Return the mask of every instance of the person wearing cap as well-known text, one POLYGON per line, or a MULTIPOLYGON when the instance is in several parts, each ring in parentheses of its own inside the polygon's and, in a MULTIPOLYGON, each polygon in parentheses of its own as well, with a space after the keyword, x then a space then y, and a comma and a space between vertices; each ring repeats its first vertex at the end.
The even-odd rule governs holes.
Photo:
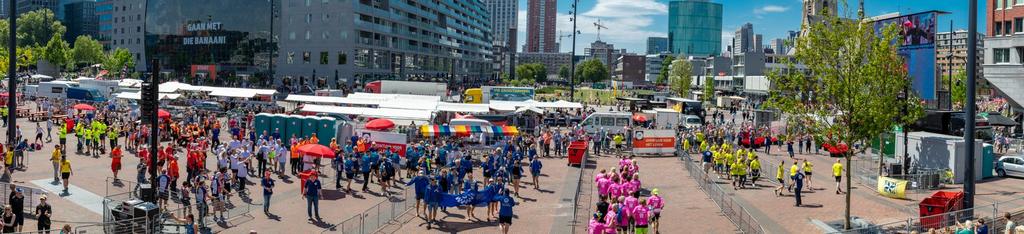
POLYGON ((39 231, 50 230, 51 224, 52 207, 46 202, 47 198, 46 195, 41 195, 39 199, 39 204, 35 207, 34 216, 37 217, 37 230, 39 231))
POLYGON ((658 221, 663 208, 664 208, 664 201, 662 197, 660 197, 659 188, 654 188, 651 192, 652 195, 647 199, 646 204, 650 209, 653 214, 650 219, 651 223, 650 222, 652 233, 658 233, 659 222, 658 221))
POLYGON ((420 171, 418 175, 412 178, 406 185, 413 185, 414 187, 416 203, 416 213, 419 218, 421 212, 425 213, 427 212, 421 211, 421 203, 424 203, 424 198, 429 181, 424 171, 420 171))
MULTIPOLYGON (((15 228, 17 232, 21 232, 23 228, 24 224, 24 201, 25 197, 21 188, 15 188, 14 191, 10 194, 8 202, 15 217, 14 222, 15 228)), ((12 187, 16 187, 13 184, 12 187)))

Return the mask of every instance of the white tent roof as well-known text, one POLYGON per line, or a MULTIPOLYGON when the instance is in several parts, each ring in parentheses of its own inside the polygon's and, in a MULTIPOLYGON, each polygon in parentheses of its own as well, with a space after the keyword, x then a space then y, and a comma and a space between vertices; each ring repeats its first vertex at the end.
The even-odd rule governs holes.
MULTIPOLYGON (((137 92, 123 92, 115 95, 116 98, 125 99, 137 100, 141 100, 141 93, 137 92)), ((169 99, 176 99, 180 97, 181 95, 179 94, 161 93, 159 97, 160 100, 169 99)))
POLYGON ((216 89, 211 91, 209 95, 212 96, 228 97, 247 98, 251 98, 256 96, 257 94, 255 91, 246 89, 216 89))
POLYGON ((442 99, 438 96, 418 95, 396 94, 388 94, 368 93, 358 92, 347 95, 347 97, 352 98, 374 99, 387 100, 394 100, 398 99, 409 100, 422 100, 438 102, 442 99))
POLYGON ((438 103, 437 101, 428 100, 410 99, 402 99, 398 100, 394 100, 381 102, 379 106, 381 108, 405 109, 414 110, 426 110, 433 111, 437 109, 438 103))
POLYGON ((192 85, 187 84, 178 82, 166 82, 159 85, 159 92, 166 93, 173 93, 178 91, 179 89, 190 88, 192 85))
POLYGON ((528 100, 526 101, 490 101, 490 108, 497 110, 506 111, 511 111, 516 110, 520 107, 552 108, 582 108, 582 104, 578 103, 570 102, 562 100, 554 102, 539 102, 532 100, 528 100))
POLYGON ((545 112, 544 110, 536 107, 520 107, 514 111, 516 112, 514 113, 520 113, 530 111, 540 114, 544 114, 545 112))
POLYGON ((346 107, 336 106, 328 106, 322 105, 308 104, 303 106, 302 111, 324 113, 330 113, 352 115, 358 115, 366 117, 383 118, 399 120, 417 120, 428 121, 432 116, 432 111, 418 110, 409 110, 385 108, 346 107))
POLYGON ((457 112, 474 113, 486 113, 490 111, 490 107, 486 104, 478 104, 456 103, 441 102, 437 104, 437 111, 457 112))
POLYGON ((320 103, 341 104, 364 105, 379 105, 381 102, 381 100, 371 99, 355 98, 323 96, 297 95, 293 94, 288 96, 285 100, 288 101, 308 103, 320 103))
POLYGON ((118 81, 120 83, 118 83, 120 87, 133 87, 137 88, 142 86, 140 85, 144 82, 142 80, 136 79, 122 79, 118 81))

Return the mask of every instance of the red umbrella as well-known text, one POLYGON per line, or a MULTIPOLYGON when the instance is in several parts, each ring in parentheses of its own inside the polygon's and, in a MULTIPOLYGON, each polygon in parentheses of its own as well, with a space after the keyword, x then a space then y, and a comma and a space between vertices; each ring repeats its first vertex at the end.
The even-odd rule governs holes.
POLYGON ((331 158, 335 156, 333 151, 328 147, 323 145, 317 144, 307 144, 297 148, 297 152, 303 155, 314 156, 324 158, 331 158))
POLYGON ((161 118, 170 118, 171 116, 171 115, 168 111, 161 109, 159 109, 158 112, 158 117, 161 118))
POLYGON ((394 127, 396 125, 390 120, 381 118, 379 119, 375 119, 368 122, 365 126, 366 129, 377 130, 386 130, 394 127))
POLYGON ((96 110, 96 108, 90 105, 86 104, 77 104, 73 106, 73 109, 79 110, 92 111, 96 110))
POLYGON ((647 121, 647 117, 645 115, 639 114, 634 114, 632 118, 633 118, 634 121, 639 122, 645 122, 647 121))

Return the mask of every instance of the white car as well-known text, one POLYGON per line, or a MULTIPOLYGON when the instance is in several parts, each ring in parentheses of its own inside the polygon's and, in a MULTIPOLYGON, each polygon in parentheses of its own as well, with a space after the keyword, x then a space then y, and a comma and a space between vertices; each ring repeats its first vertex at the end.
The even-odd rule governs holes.
POLYGON ((703 123, 699 117, 694 115, 685 115, 684 117, 683 115, 684 126, 688 129, 698 129, 702 127, 703 127, 703 123))
POLYGON ((996 172, 999 177, 1005 177, 1009 176, 1024 177, 1024 157, 1020 156, 1002 156, 996 163, 995 168, 996 172))

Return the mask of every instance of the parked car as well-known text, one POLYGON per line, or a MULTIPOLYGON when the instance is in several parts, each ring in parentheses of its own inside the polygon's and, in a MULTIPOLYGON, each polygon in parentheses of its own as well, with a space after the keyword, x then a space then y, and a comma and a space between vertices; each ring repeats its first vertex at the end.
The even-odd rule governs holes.
POLYGON ((214 112, 223 112, 223 108, 221 107, 220 103, 214 102, 200 102, 195 105, 196 108, 200 110, 204 110, 214 112))
POLYGON ((996 172, 999 177, 1005 177, 1009 176, 1024 177, 1024 156, 1002 156, 996 163, 995 168, 996 172))

